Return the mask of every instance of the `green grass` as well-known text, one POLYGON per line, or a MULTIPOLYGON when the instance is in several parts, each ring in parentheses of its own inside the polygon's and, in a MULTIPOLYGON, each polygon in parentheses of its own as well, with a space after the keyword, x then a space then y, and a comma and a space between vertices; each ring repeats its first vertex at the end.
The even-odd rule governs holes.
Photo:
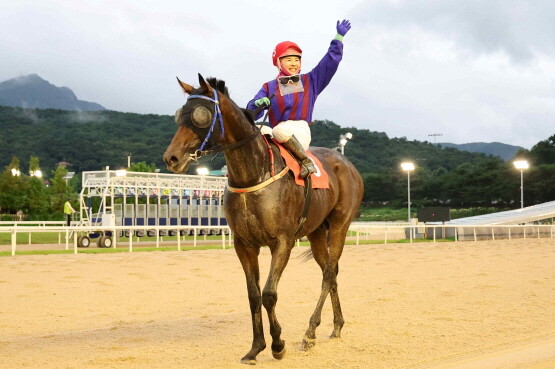
MULTIPOLYGON (((398 209, 387 207, 382 207, 378 208, 360 208, 361 216, 356 220, 361 221, 375 221, 406 222, 408 217, 407 208, 398 209)), ((511 210, 507 209, 488 207, 476 207, 474 208, 455 209, 455 208, 450 209, 450 215, 451 219, 455 219, 504 211, 511 210)), ((411 208, 411 217, 417 217, 417 208, 411 208)))
MULTIPOLYGON (((58 233, 46 233, 34 232, 31 236, 31 244, 55 244, 59 243, 58 233)), ((17 244, 29 244, 29 233, 22 230, 17 232, 16 239, 17 244)), ((0 245, 11 245, 11 233, 0 233, 0 245)), ((142 237, 138 239, 142 242, 156 242, 156 237, 142 237)), ((221 241, 222 236, 210 235, 212 236, 206 236, 206 240, 221 241)), ((164 241, 169 241, 176 240, 176 236, 164 236, 160 238, 164 241)), ((185 241, 181 242, 193 242, 193 236, 185 236, 185 241)), ((118 242, 128 242, 128 237, 118 237, 118 242)), ((65 244, 65 233, 61 233, 60 243, 65 244)), ((205 239, 204 236, 197 236, 197 241, 201 241, 205 239)), ((93 244, 97 239, 90 239, 93 244)), ((73 243, 73 238, 68 242, 73 243)), ((136 242, 135 236, 132 241, 136 242)))
MULTIPOLYGON (((360 208, 361 217, 355 220, 362 221, 397 221, 406 222, 408 216, 407 209, 397 209, 384 207, 382 208, 360 208)), ((416 212, 415 214, 412 216, 416 216, 416 212)))

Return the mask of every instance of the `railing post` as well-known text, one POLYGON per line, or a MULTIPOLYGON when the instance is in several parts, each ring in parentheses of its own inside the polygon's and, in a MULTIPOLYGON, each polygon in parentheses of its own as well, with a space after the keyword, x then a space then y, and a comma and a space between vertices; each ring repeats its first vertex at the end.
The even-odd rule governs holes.
POLYGON ((113 229, 113 238, 112 236, 113 244, 113 248, 116 249, 117 247, 117 232, 116 234, 117 230, 115 229, 113 229))
POLYGON ((15 256, 16 250, 16 241, 17 233, 15 229, 11 231, 11 256, 15 256))
POLYGON ((129 239, 128 237, 129 243, 129 252, 132 252, 133 250, 133 230, 131 229, 129 229, 129 239))

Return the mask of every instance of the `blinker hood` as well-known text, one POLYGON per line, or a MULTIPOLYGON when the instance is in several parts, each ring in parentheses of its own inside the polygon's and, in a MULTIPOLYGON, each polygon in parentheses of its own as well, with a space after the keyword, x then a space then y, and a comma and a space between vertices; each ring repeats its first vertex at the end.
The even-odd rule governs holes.
POLYGON ((203 140, 210 134, 210 136, 207 142, 208 146, 203 149, 208 149, 218 144, 218 138, 221 133, 219 124, 214 124, 213 131, 210 133, 211 128, 214 116, 214 110, 215 104, 211 101, 200 99, 195 99, 193 100, 189 100, 182 108, 178 123, 190 129, 203 140), (202 117, 201 121, 195 120, 197 118, 202 117))

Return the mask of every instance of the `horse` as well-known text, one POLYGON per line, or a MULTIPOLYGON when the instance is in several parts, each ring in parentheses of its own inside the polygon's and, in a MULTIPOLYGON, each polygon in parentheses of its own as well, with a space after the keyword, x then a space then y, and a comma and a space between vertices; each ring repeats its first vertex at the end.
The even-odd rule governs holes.
POLYGON ((189 165, 205 153, 223 151, 228 170, 228 185, 224 193, 224 208, 228 224, 234 235, 234 248, 245 274, 251 315, 253 336, 251 348, 240 361, 245 364, 256 364, 257 355, 266 348, 262 318, 262 304, 267 311, 272 342, 271 347, 273 358, 282 359, 286 351, 275 309, 278 298, 277 290, 279 281, 287 264, 296 240, 306 236, 310 242, 310 252, 322 271, 321 293, 302 342, 302 349, 307 350, 316 344, 316 328, 320 325, 323 305, 329 293, 332 302, 334 327, 330 338, 339 338, 344 323, 337 286, 338 262, 342 254, 348 228, 360 205, 363 193, 363 180, 353 164, 336 150, 311 146, 310 151, 319 159, 329 178, 329 189, 314 189, 306 217, 301 220, 305 201, 305 188, 295 183, 293 175, 280 155, 278 148, 263 135, 255 124, 252 114, 236 105, 230 98, 225 82, 214 78, 205 79, 199 74, 199 88, 194 87, 177 79, 184 92, 189 95, 185 105, 176 112, 177 130, 163 157, 168 169, 176 173, 184 173, 189 165), (262 292, 259 284, 260 276, 258 258, 262 246, 268 246, 271 253, 271 263, 268 277, 262 292))

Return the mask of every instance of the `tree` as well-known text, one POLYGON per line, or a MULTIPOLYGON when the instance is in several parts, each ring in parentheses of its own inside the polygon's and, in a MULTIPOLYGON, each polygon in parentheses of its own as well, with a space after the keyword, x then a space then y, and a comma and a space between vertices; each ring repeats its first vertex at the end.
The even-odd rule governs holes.
POLYGON ((67 183, 65 178, 68 172, 65 165, 61 164, 56 167, 56 170, 52 172, 53 177, 51 179, 50 195, 52 211, 55 213, 62 213, 64 204, 67 199, 73 197, 72 189, 67 183))
POLYGON ((32 156, 30 157, 29 166, 29 170, 31 173, 36 171, 39 170, 40 170, 39 162, 39 158, 34 156, 32 156))
POLYGON ((145 161, 140 161, 142 162, 136 162, 131 164, 131 165, 128 169, 128 171, 137 172, 155 172, 156 166, 153 164, 148 165, 145 161))
POLYGON ((24 210, 28 200, 27 184, 22 175, 11 171, 19 168, 19 162, 18 158, 14 156, 11 161, 11 162, 0 175, 0 209, 4 212, 14 214, 20 210, 24 210))
POLYGON ((532 160, 535 165, 548 164, 555 164, 555 135, 553 135, 546 140, 541 141, 531 148, 530 153, 532 160))

